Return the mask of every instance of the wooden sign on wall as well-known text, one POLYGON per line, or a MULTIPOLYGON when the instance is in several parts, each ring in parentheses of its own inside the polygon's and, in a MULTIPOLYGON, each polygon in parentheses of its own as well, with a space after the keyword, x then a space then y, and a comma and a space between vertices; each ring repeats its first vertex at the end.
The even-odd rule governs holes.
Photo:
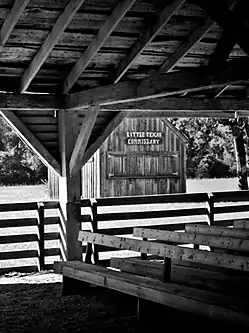
POLYGON ((146 131, 139 132, 133 131, 128 131, 130 132, 126 132, 126 134, 125 143, 128 145, 158 145, 162 144, 163 138, 163 132, 153 131, 154 132, 146 131))

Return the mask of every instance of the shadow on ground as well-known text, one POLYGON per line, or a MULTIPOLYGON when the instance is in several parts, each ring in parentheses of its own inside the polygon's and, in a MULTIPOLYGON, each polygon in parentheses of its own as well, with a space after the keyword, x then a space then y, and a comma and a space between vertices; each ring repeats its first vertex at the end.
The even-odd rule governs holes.
MULTIPOLYGON (((12 284, 0 285, 0 333, 40 332, 45 333, 70 332, 105 332, 112 333, 116 332, 120 333, 127 332, 142 332, 146 333, 153 332, 169 331, 177 332, 188 331, 200 333, 220 330, 221 332, 227 329, 225 323, 213 322, 176 310, 169 309, 156 304, 147 302, 142 304, 143 311, 141 320, 137 322, 136 315, 136 299, 132 297, 115 292, 100 288, 88 287, 82 287, 86 289, 81 291, 82 295, 65 296, 61 297, 61 283, 50 283, 42 284, 12 284)), ((240 331, 237 326, 236 333, 240 331)), ((229 325, 230 330, 234 328, 229 325)))

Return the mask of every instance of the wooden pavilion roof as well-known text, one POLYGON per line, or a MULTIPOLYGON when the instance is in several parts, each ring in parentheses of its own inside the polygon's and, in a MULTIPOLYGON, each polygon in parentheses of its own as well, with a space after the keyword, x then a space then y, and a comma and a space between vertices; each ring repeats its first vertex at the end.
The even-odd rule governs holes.
POLYGON ((77 123, 79 134, 71 162, 73 166, 83 143, 84 156, 80 157, 80 165, 84 164, 110 133, 122 120, 130 112, 155 116, 176 117, 213 117, 230 118, 248 115, 249 103, 248 94, 249 62, 248 23, 249 15, 246 9, 246 0, 121 0, 0 0, 0 108, 2 114, 39 153, 59 172, 59 117, 64 112, 73 112, 77 114, 77 123))

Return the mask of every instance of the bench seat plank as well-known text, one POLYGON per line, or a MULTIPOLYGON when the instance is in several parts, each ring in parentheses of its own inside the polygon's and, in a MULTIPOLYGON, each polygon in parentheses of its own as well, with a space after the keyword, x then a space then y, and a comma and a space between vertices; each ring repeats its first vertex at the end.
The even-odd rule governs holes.
POLYGON ((186 224, 185 229, 186 233, 191 233, 207 235, 222 237, 240 238, 241 239, 249 240, 249 230, 241 229, 237 228, 219 227, 214 226, 216 227, 206 225, 192 224, 186 224))
POLYGON ((65 276, 111 289, 168 306, 185 311, 192 312, 198 315, 202 315, 217 319, 224 320, 233 323, 239 323, 249 326, 249 318, 244 307, 240 304, 230 297, 225 297, 221 295, 171 283, 164 283, 153 279, 110 270, 96 265, 92 265, 80 262, 54 262, 54 272, 65 276))
POLYGON ((173 242, 181 244, 192 244, 209 246, 213 248, 223 249, 230 250, 234 250, 249 253, 249 240, 237 238, 227 237, 222 237, 210 235, 193 233, 180 232, 172 231, 156 230, 145 228, 134 228, 133 236, 138 237, 142 237, 154 239, 158 241, 173 242))
POLYGON ((78 240, 83 241, 99 245, 103 245, 111 247, 125 250, 136 251, 142 253, 152 254, 173 259, 184 260, 204 264, 211 265, 243 271, 249 271, 249 258, 241 256, 237 256, 221 253, 218 254, 213 252, 206 251, 182 247, 171 245, 166 245, 161 243, 144 241, 122 237, 104 235, 104 234, 93 233, 80 230, 78 240))
MULTIPOLYGON (((200 267, 190 266, 191 262, 187 267, 186 262, 172 260, 171 275, 171 281, 174 283, 179 283, 204 289, 213 290, 219 290, 220 293, 227 293, 235 295, 249 293, 249 276, 245 276, 240 274, 232 275, 222 271, 210 271, 206 265, 201 268, 200 267)), ((156 262, 148 260, 143 260, 136 258, 120 258, 112 257, 110 263, 111 268, 119 269, 124 272, 145 276, 160 280, 162 281, 163 275, 163 262, 156 262)))

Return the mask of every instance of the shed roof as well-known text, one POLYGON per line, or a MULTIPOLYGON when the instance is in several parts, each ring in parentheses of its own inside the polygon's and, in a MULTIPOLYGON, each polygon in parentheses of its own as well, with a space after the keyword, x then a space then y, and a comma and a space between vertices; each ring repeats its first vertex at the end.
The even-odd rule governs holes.
POLYGON ((128 113, 139 113, 162 114, 166 117, 216 117, 227 118, 248 116, 249 103, 248 94, 249 71, 248 20, 247 1, 221 0, 92 0, 0 0, 0 97, 0 109, 5 118, 10 122, 45 156, 49 156, 50 162, 54 165, 53 158, 58 160, 58 114, 63 110, 77 112, 77 125, 88 122, 86 152, 84 160, 88 159, 106 137, 128 113), (96 114, 96 119, 91 119, 95 104, 101 109, 96 114))

